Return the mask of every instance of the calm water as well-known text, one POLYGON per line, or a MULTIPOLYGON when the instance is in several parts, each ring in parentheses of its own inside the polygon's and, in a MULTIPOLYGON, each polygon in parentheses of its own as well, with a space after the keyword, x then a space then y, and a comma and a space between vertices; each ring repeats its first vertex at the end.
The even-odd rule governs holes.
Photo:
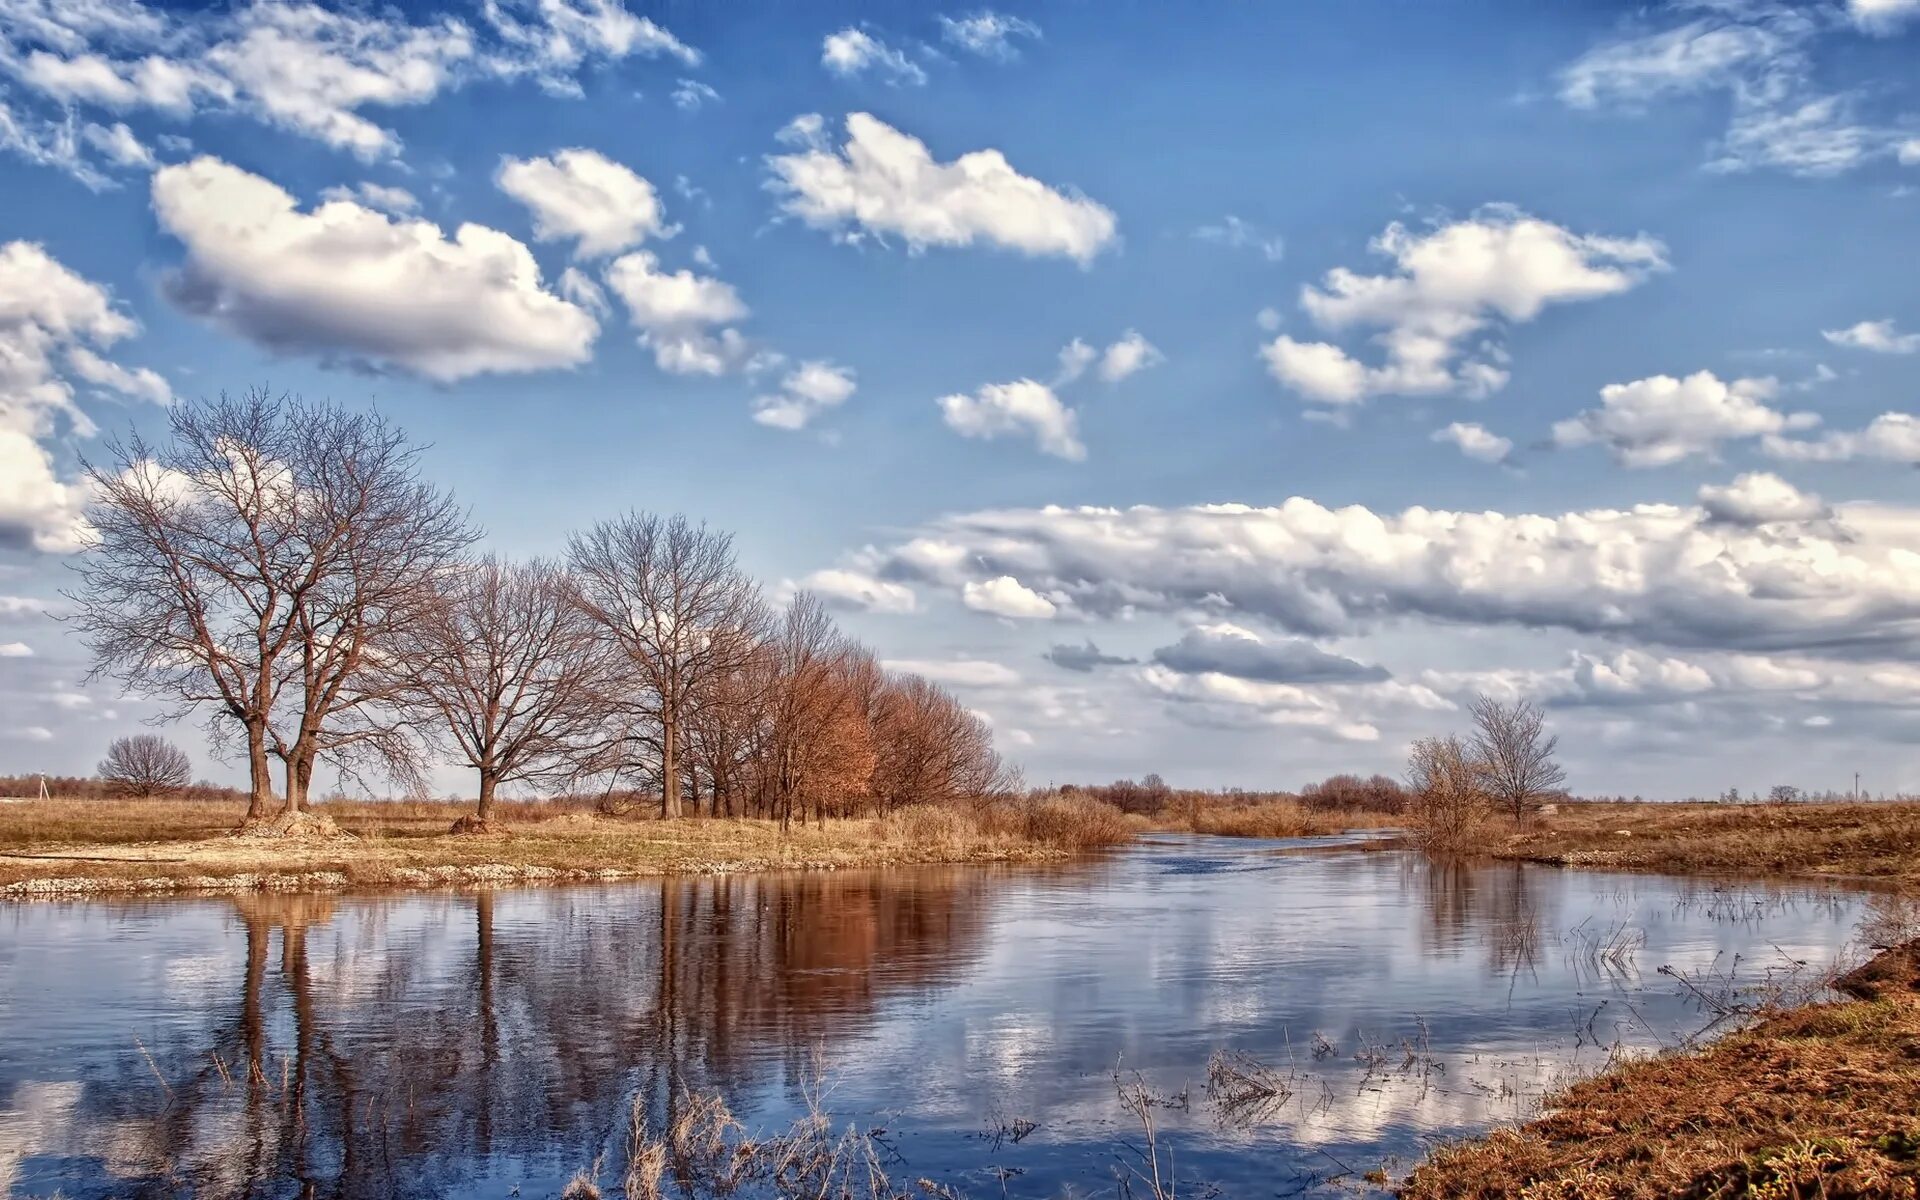
POLYGON ((837 1120, 886 1129, 900 1177, 933 1177, 974 1195, 1009 1195, 1108 1194, 1138 1132, 1116 1102, 1115 1068, 1167 1098, 1157 1117, 1183 1183, 1218 1182, 1232 1195, 1290 1195, 1529 1111, 1540 1091, 1615 1049, 1676 1042, 1708 1020, 1663 966, 1696 978, 1756 981, 1800 958, 1822 967, 1848 942, 1866 907, 1853 895, 1500 865, 1444 868, 1403 853, 1278 854, 1281 843, 1167 838, 1098 863, 1051 869, 927 868, 460 894, 237 898, 22 904, 0 909, 0 1196, 549 1196, 602 1152, 616 1180, 628 1106, 638 1094, 659 1112, 682 1087, 723 1090, 750 1127, 784 1127, 818 1073, 837 1120), (1268 1111, 1230 1112, 1207 1096, 1207 1063, 1215 1050, 1242 1051, 1282 1075, 1293 1095, 1268 1111), (1038 1127, 1016 1143, 994 1132, 1021 1119, 1038 1127))

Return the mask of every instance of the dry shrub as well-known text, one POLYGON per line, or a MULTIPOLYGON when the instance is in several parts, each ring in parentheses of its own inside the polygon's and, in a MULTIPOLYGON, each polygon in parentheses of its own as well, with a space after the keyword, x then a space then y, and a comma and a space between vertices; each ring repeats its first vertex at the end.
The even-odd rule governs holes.
POLYGON ((1119 845, 1132 839, 1133 827, 1125 815, 1111 805, 1079 795, 1041 798, 1025 809, 1025 835, 1030 841, 1070 849, 1090 849, 1119 845))
POLYGON ((950 806, 929 804, 914 804, 897 809, 883 817, 881 825, 884 835, 889 841, 921 847, 959 847, 977 840, 980 832, 966 814, 950 806))
POLYGON ((1482 768, 1458 737, 1423 737, 1414 743, 1409 762, 1409 792, 1405 816, 1422 848, 1431 852, 1458 853, 1472 849, 1479 842, 1491 806, 1483 787, 1482 768))
POLYGON ((1222 806, 1201 808, 1192 815, 1192 832, 1221 836, 1260 838, 1287 838, 1328 835, 1344 831, 1347 822, 1305 809, 1298 804, 1285 801, 1274 801, 1260 804, 1234 807, 1222 806))

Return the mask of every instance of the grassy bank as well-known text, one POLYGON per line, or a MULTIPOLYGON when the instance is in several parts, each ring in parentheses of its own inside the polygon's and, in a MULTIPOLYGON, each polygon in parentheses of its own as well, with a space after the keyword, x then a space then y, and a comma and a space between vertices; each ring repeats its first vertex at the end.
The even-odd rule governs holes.
POLYGON ((1225 803, 1217 801, 1194 805, 1173 805, 1158 814, 1140 819, 1141 828, 1158 831, 1185 832, 1218 836, 1260 838, 1283 838, 1332 836, 1358 829, 1395 827, 1401 820, 1394 814, 1361 810, 1349 811, 1316 808, 1291 800, 1271 800, 1252 804, 1225 803))
POLYGON ((1778 1012, 1699 1051, 1642 1060, 1575 1085, 1548 1101, 1546 1115, 1526 1125, 1442 1150, 1416 1169, 1401 1189, 1406 1197, 1638 1198, 1643 1197, 1910 1197, 1920 1194, 1920 941, 1910 941, 1838 981, 1847 999, 1778 1012))
POLYGON ((1605 869, 1756 876, 1767 875, 1879 881, 1909 889, 1920 889, 1920 804, 1897 802, 1848 804, 1736 805, 1713 803, 1646 803, 1580 802, 1563 804, 1518 832, 1497 822, 1487 844, 1501 858, 1605 869))
POLYGON ((427 802, 334 802, 316 808, 352 837, 332 841, 229 837, 244 811, 234 802, 61 800, 0 803, 0 898, 138 891, 241 889, 317 890, 358 886, 410 886, 602 879, 745 870, 818 869, 924 863, 1051 861, 1126 839, 1132 832, 1112 809, 1057 803, 999 805, 977 812, 912 808, 883 819, 844 819, 782 831, 776 822, 747 820, 609 818, 584 809, 544 804, 500 805, 496 815, 503 832, 485 836, 451 836, 448 828, 467 806, 427 802))

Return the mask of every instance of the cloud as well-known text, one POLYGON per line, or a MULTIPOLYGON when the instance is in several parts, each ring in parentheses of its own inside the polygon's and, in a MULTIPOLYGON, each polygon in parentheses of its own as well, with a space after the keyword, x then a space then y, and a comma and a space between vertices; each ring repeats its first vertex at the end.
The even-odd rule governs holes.
POLYGON ((1031 435, 1042 452, 1071 461, 1083 461, 1087 450, 1078 437, 1076 411, 1066 407, 1050 387, 1025 378, 1008 383, 984 385, 972 395, 952 394, 937 400, 947 426, 965 437, 989 440, 1008 435, 1031 435))
POLYGON ((1253 250, 1268 262, 1280 262, 1285 256, 1285 241, 1279 235, 1271 234, 1236 216, 1228 214, 1220 222, 1201 225, 1194 230, 1193 236, 1199 240, 1228 248, 1253 250))
POLYGON ((95 425, 76 401, 72 378, 149 403, 167 403, 172 393, 160 375, 146 368, 129 369, 99 353, 138 333, 139 325, 116 306, 109 291, 67 268, 36 243, 16 241, 0 244, 0 544, 60 554, 80 549, 89 533, 82 511, 86 496, 83 485, 60 478, 47 442, 63 430, 81 438, 95 434, 95 425))
POLYGON ((1155 663, 1141 669, 1136 677, 1148 692, 1167 702, 1170 716, 1197 727, 1241 730, 1277 727, 1314 733, 1342 742, 1376 743, 1382 736, 1378 722, 1390 714, 1421 714, 1421 720, 1432 721, 1431 713, 1451 709, 1453 705, 1424 685, 1390 682, 1356 682, 1333 688, 1249 679, 1220 672, 1188 674, 1155 663))
POLYGON ((272 182, 210 156, 156 171, 152 183, 153 207, 162 229, 184 244, 186 263, 168 282, 168 294, 182 307, 273 351, 339 357, 412 373, 443 384, 487 372, 521 372, 578 365, 588 359, 600 326, 591 313, 547 290, 528 247, 505 234, 476 224, 463 224, 451 239, 426 219, 396 219, 349 200, 332 200, 302 213, 293 196, 272 182))
POLYGON ((696 112, 710 103, 718 103, 721 99, 720 93, 710 85, 694 79, 681 78, 670 95, 674 106, 684 112, 696 112))
POLYGON ((783 379, 778 393, 755 397, 753 418, 756 422, 776 428, 791 430, 802 430, 818 415, 841 404, 856 391, 854 370, 818 360, 803 362, 783 379))
POLYGON ((631 324, 641 330, 640 343, 653 349, 658 367, 671 373, 720 375, 740 365, 749 352, 742 337, 732 328, 714 329, 745 318, 750 311, 732 286, 716 278, 697 275, 685 269, 671 272, 661 271, 656 255, 648 251, 634 251, 615 260, 606 271, 606 283, 627 307, 631 324))
POLYGON ((13 739, 41 743, 51 742, 53 738, 52 731, 42 726, 25 726, 12 729, 8 735, 13 739))
POLYGON ((1309 637, 1349 635, 1410 621, 1466 626, 1555 629, 1664 645, 1754 652, 1811 651, 1842 657, 1920 653, 1920 508, 1844 505, 1833 521, 1746 527, 1719 520, 1704 507, 1655 504, 1548 515, 1414 509, 1382 514, 1357 505, 1332 510, 1298 496, 1274 508, 1224 504, 1184 507, 1003 509, 947 517, 876 556, 873 568, 885 577, 952 587, 1005 575, 1088 618, 1201 611, 1229 614, 1309 637))
POLYGON ((1831 510, 1818 496, 1800 491, 1778 476, 1763 472, 1749 472, 1739 476, 1729 485, 1703 485, 1697 496, 1702 507, 1712 519, 1739 525, 1756 526, 1778 522, 1793 522, 1823 519, 1831 515, 1831 510))
POLYGON ((1920 17, 1920 0, 1847 0, 1847 14, 1857 27, 1868 33, 1885 36, 1898 32, 1906 23, 1920 17))
POLYGON ((1011 619, 1052 619, 1058 612, 1057 606, 1045 597, 1025 587, 1009 575, 983 581, 967 581, 962 590, 962 602, 967 609, 1011 619))
POLYGON ((0 643, 0 658, 23 658, 33 656, 34 652, 31 647, 21 641, 0 643))
POLYGON ((894 84, 924 85, 928 80, 924 70, 898 50, 858 28, 848 27, 825 37, 822 46, 821 63, 830 72, 842 78, 851 78, 872 70, 894 84))
POLYGON ((1775 436, 1764 439, 1762 449, 1769 457, 1790 461, 1836 462, 1863 459, 1920 465, 1920 421, 1910 414, 1889 411, 1876 418, 1860 431, 1834 431, 1816 439, 1798 440, 1775 436))
POLYGON ((1835 345, 1879 353, 1901 355, 1920 352, 1920 333, 1898 333, 1891 319, 1862 321, 1844 329, 1822 331, 1822 336, 1829 342, 1835 345))
POLYGON ((1219 674, 1245 680, 1293 684, 1379 682, 1390 678, 1387 671, 1324 650, 1301 638, 1269 643, 1254 632, 1226 622, 1199 626, 1186 632, 1176 643, 1154 650, 1152 660, 1156 664, 1182 674, 1219 674))
MULTIPOLYGON (((448 16, 411 24, 395 9, 332 8, 296 2, 235 5, 225 11, 178 15, 133 3, 36 5, 9 30, 14 43, 0 64, 25 90, 55 105, 125 111, 142 109, 181 121, 204 112, 235 112, 367 159, 396 156, 402 146, 398 136, 368 113, 420 105, 475 81, 532 77, 552 92, 579 95, 576 73, 587 61, 667 55, 692 65, 700 55, 652 21, 629 14, 617 0, 493 0, 483 6, 484 26, 448 16)), ((103 125, 109 138, 96 147, 110 162, 139 166, 126 139, 103 125)), ((0 138, 0 143, 46 162, 29 138, 0 138)), ((86 179, 92 167, 74 155, 60 164, 86 179)))
POLYGON ((338 200, 357 201, 365 206, 399 217, 409 216, 417 212, 420 206, 418 198, 405 188, 363 181, 352 187, 338 186, 324 189, 321 199, 329 201, 338 200))
POLYGON ((150 168, 156 163, 153 154, 133 133, 125 123, 117 122, 110 126, 89 123, 84 127, 82 136, 93 148, 114 165, 129 168, 150 168))
POLYGON ((1477 423, 1454 422, 1441 429, 1435 430, 1431 436, 1431 441, 1455 445, 1466 457, 1488 463, 1501 463, 1507 461, 1513 449, 1512 440, 1492 433, 1477 423))
POLYGON ((1471 217, 1417 234, 1396 221, 1371 242, 1371 250, 1392 260, 1396 270, 1387 275, 1362 275, 1341 267, 1328 272, 1321 285, 1302 288, 1301 308, 1323 330, 1376 329, 1372 339, 1386 352, 1381 366, 1368 366, 1335 345, 1280 336, 1263 349, 1271 375, 1313 404, 1348 405, 1378 394, 1481 396, 1505 386, 1505 353, 1492 326, 1531 322, 1547 307, 1621 294, 1667 266, 1663 245, 1645 234, 1624 238, 1579 234, 1506 206, 1487 206, 1471 217))
POLYGON ((1018 49, 1013 43, 1013 38, 1022 37, 1040 40, 1042 31, 1031 22, 988 9, 983 9, 963 17, 939 16, 943 39, 949 44, 976 55, 1001 61, 1011 61, 1018 58, 1018 49))
POLYGON ((1102 354, 1096 373, 1103 382, 1117 383, 1143 370, 1163 362, 1165 356, 1137 331, 1128 329, 1121 339, 1109 345, 1102 354))
POLYGON ((947 686, 988 689, 1014 687, 1022 682, 1019 673, 1000 663, 977 659, 886 659, 880 664, 888 671, 917 674, 935 683, 947 686))
POLYGON ((1620 464, 1634 468, 1667 466, 1693 456, 1711 456, 1722 441, 1758 438, 1817 425, 1819 417, 1809 413, 1783 414, 1764 403, 1780 390, 1772 378, 1723 381, 1709 371, 1699 371, 1683 379, 1662 375, 1601 388, 1602 406, 1553 425, 1554 443, 1561 446, 1605 445, 1620 464))
POLYGON ((781 197, 781 209, 810 225, 852 238, 849 228, 880 237, 898 236, 915 252, 929 246, 965 247, 983 241, 1032 256, 1066 257, 1085 265, 1117 238, 1117 220, 1110 210, 1085 196, 1057 190, 1015 171, 998 149, 974 151, 945 164, 935 161, 925 144, 864 112, 846 117, 847 141, 838 151, 824 140, 824 123, 813 113, 797 119, 783 131, 786 141, 814 139, 797 153, 769 156, 770 188, 781 197))
POLYGON ((1611 103, 1638 109, 1655 99, 1733 86, 1750 67, 1764 68, 1795 48, 1802 33, 1796 28, 1790 32, 1763 26, 1728 22, 1718 18, 1703 18, 1657 33, 1608 43, 1589 51, 1560 72, 1559 98, 1573 108, 1594 109, 1611 103))
POLYGON ((813 572, 800 580, 798 586, 816 594, 825 602, 837 608, 888 614, 907 614, 917 610, 917 599, 912 589, 902 584, 880 579, 854 568, 828 568, 813 572))
POLYGON ((525 159, 504 157, 494 179, 498 187, 533 213, 535 238, 540 241, 574 240, 576 258, 596 258, 620 252, 648 239, 668 235, 658 194, 651 182, 591 149, 563 149, 549 157, 525 159))
POLYGON ((1105 654, 1089 639, 1080 645, 1065 643, 1054 644, 1043 657, 1048 661, 1065 670, 1081 673, 1089 673, 1100 667, 1131 665, 1137 662, 1135 658, 1105 654))

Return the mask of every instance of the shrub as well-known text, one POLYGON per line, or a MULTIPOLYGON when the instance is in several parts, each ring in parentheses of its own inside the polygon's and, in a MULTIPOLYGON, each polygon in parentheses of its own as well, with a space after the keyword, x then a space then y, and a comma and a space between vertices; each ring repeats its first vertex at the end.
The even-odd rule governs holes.
POLYGON ((979 832, 966 814, 947 805, 916 804, 902 807, 887 814, 882 821, 883 833, 889 840, 909 845, 951 847, 973 840, 979 832))
POLYGON ((1039 799, 1025 809, 1025 834, 1031 841, 1072 849, 1088 849, 1116 845, 1132 839, 1134 829, 1124 813, 1113 806, 1083 795, 1064 795, 1039 799))
POLYGON ((1490 812, 1490 802, 1483 785, 1483 768, 1457 736, 1420 738, 1414 743, 1409 762, 1408 822, 1424 849, 1456 853, 1471 848, 1490 812))

